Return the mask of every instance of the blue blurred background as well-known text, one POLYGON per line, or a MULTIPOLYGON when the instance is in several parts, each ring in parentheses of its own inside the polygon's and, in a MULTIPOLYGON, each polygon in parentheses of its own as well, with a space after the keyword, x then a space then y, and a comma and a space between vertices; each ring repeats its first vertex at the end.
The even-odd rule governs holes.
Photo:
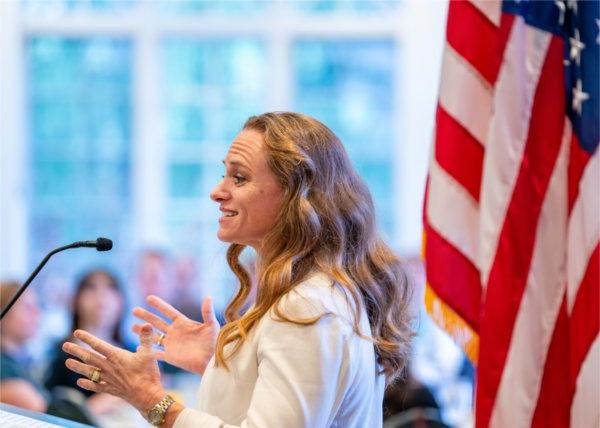
MULTIPOLYGON (((197 317, 201 299, 210 294, 222 310, 234 290, 235 282, 224 261, 226 245, 216 240, 217 208, 207 196, 222 174, 222 159, 231 140, 248 116, 271 110, 294 110, 314 116, 332 128, 344 143, 358 171, 368 183, 375 201, 380 229, 391 246, 409 261, 415 282, 423 285, 422 267, 419 261, 422 199, 433 127, 447 4, 443 1, 359 0, 154 0, 5 0, 1 2, 0 41, 3 55, 0 90, 1 134, 0 278, 23 280, 50 249, 73 241, 109 237, 116 243, 110 254, 84 250, 56 255, 34 283, 44 310, 44 326, 36 345, 43 355, 44 344, 66 334, 70 294, 78 274, 99 265, 119 273, 132 304, 140 303, 144 290, 153 289, 197 317)), ((449 393, 446 421, 461 424, 470 405, 470 392, 447 393, 464 358, 422 315, 415 353, 420 353, 414 371, 420 379, 436 387, 440 398, 449 393)))

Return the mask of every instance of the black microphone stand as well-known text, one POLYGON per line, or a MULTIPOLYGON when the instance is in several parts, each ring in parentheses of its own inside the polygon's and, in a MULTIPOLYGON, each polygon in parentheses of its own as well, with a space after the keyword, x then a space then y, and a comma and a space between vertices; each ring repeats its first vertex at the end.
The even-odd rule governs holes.
POLYGON ((104 238, 98 238, 98 241, 91 241, 77 242, 57 248, 48 253, 42 261, 19 289, 8 304, 2 311, 0 315, 0 320, 3 318, 36 276, 54 254, 71 248, 84 247, 96 247, 100 251, 105 251, 108 249, 112 248, 112 242, 104 238), (106 242, 110 243, 109 247, 105 249, 106 242))

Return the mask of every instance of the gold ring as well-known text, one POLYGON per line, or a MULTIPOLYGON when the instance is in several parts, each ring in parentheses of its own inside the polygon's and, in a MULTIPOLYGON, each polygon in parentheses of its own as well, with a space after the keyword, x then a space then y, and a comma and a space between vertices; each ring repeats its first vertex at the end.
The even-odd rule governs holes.
POLYGON ((165 337, 166 337, 165 333, 161 333, 157 341, 157 345, 160 346, 162 346, 162 343, 165 337))
POLYGON ((99 383, 101 380, 101 369, 99 368, 95 368, 92 373, 90 377, 90 380, 95 383, 99 383))

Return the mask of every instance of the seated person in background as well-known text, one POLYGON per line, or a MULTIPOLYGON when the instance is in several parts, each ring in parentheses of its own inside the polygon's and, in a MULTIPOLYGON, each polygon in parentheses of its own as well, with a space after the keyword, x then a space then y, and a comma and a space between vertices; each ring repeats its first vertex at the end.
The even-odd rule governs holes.
POLYGON ((428 386, 420 382, 408 372, 406 377, 402 378, 387 387, 385 392, 383 405, 384 411, 384 428, 447 428, 447 425, 443 423, 440 411, 440 407, 428 386))
POLYGON ((68 356, 61 348, 61 344, 65 341, 80 342, 72 336, 72 332, 77 329, 84 329, 88 331, 93 331, 95 335, 112 344, 130 349, 122 338, 120 329, 125 312, 125 300, 118 282, 114 275, 104 270, 94 270, 84 274, 78 282, 72 301, 72 323, 69 336, 61 340, 56 346, 56 351, 49 366, 45 385, 47 389, 52 391, 56 386, 64 386, 74 388, 82 392, 88 398, 87 405, 96 414, 102 414, 121 404, 121 400, 107 394, 97 394, 79 387, 76 382, 79 376, 66 368, 65 363, 68 356))
MULTIPOLYGON (((24 346, 36 333, 39 325, 40 313, 36 296, 32 291, 26 291, 14 305, 0 323, 0 401, 9 404, 22 408, 44 413, 47 409, 49 396, 46 390, 31 375, 28 369, 27 358, 24 346)), ((3 310, 18 289, 20 284, 12 282, 2 282, 0 286, 0 301, 3 310)))

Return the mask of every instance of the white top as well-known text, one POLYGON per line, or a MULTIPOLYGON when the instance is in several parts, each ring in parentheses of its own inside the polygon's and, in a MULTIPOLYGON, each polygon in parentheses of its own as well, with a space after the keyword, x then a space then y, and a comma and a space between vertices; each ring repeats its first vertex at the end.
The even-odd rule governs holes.
MULTIPOLYGON (((200 385, 198 410, 187 408, 181 412, 175 423, 175 428, 194 427, 235 427, 297 428, 340 427, 347 428, 381 427, 384 386, 384 375, 379 375, 373 343, 354 334, 352 323, 352 307, 339 286, 332 286, 332 281, 322 274, 317 274, 300 284, 283 299, 281 305, 283 312, 291 317, 301 319, 329 312, 333 314, 324 316, 316 324, 305 326, 277 320, 272 311, 263 317, 252 330, 238 352, 228 363, 230 371, 214 366, 214 356, 207 368, 200 385)), ((364 309, 360 325, 362 334, 370 335, 371 330, 364 309)))

